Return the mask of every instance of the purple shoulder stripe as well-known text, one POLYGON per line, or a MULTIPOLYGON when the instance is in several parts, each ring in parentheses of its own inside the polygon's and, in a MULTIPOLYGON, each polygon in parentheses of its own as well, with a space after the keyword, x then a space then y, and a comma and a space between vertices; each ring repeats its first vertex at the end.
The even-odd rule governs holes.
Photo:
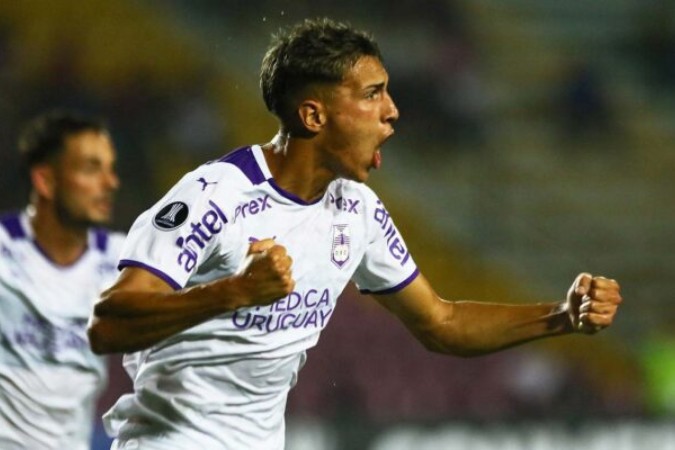
POLYGON ((5 228, 8 233, 12 239, 18 239, 25 238, 27 235, 21 224, 19 216, 17 213, 11 213, 0 217, 0 225, 5 228))
POLYGON ((367 294, 380 295, 389 294, 397 292, 401 290, 411 283, 420 273, 419 268, 416 268, 414 272, 410 276, 400 283, 393 287, 386 289, 378 291, 372 291, 365 289, 359 291, 363 294, 367 294))
POLYGON ((231 152, 220 159, 218 161, 232 164, 238 167, 254 185, 260 184, 266 181, 266 180, 253 154, 251 147, 242 147, 231 152))
POLYGON ((94 234, 95 246, 99 251, 104 252, 106 251, 108 244, 108 231, 104 229, 98 228, 94 230, 94 234))
POLYGON ((165 273, 153 267, 138 261, 126 259, 121 259, 118 265, 118 270, 121 270, 126 267, 135 267, 144 269, 150 272, 163 280, 168 284, 175 290, 179 290, 182 289, 182 286, 165 273))

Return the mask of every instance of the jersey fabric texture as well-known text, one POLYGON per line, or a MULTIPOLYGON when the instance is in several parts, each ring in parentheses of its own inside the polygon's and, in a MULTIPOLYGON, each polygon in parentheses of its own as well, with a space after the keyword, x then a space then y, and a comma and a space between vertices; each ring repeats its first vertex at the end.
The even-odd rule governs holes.
POLYGON ((119 437, 114 446, 121 449, 282 449, 284 445, 284 416, 287 394, 305 360, 305 351, 316 344, 321 331, 326 325, 346 284, 352 279, 362 292, 378 293, 395 292, 410 283, 419 272, 389 214, 373 192, 363 184, 341 179, 333 181, 322 198, 310 204, 280 188, 273 179, 260 146, 240 148, 219 160, 210 162, 185 175, 157 204, 139 216, 129 232, 119 267, 139 267, 152 272, 177 289, 234 275, 241 268, 251 242, 269 237, 285 247, 293 260, 294 292, 268 306, 243 308, 219 316, 171 337, 147 350, 125 356, 125 366, 134 383, 134 394, 123 395, 103 419, 109 434, 119 437))
POLYGON ((105 385, 106 369, 105 361, 91 352, 86 335, 86 326, 95 301, 102 290, 113 282, 117 274, 118 259, 124 239, 124 235, 100 229, 90 230, 88 248, 76 262, 67 266, 58 265, 49 259, 35 241, 27 214, 24 212, 0 216, 0 448, 4 450, 27 449, 64 449, 89 450, 97 396, 105 385))

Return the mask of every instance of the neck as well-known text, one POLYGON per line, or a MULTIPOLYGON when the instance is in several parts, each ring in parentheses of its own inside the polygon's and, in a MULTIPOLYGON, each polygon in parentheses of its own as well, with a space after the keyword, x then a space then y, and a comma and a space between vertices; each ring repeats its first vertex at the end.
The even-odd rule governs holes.
POLYGON ((29 218, 36 243, 51 260, 60 265, 69 265, 73 263, 86 251, 88 243, 88 236, 86 228, 82 228, 70 227, 64 224, 59 220, 53 207, 46 207, 46 205, 38 205, 29 209, 29 218))
POLYGON ((323 166, 319 153, 309 139, 294 138, 280 132, 267 144, 263 146, 265 158, 276 183, 284 190, 293 194, 307 202, 311 202, 323 196, 328 186, 335 178, 334 174, 323 166))

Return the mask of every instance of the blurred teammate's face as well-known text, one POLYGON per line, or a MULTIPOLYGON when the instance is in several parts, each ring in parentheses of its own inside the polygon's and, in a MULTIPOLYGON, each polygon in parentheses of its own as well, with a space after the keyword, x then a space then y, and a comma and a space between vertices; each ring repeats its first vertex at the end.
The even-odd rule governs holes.
POLYGON ((326 161, 328 168, 339 177, 362 182, 367 180, 370 169, 379 168, 381 161, 380 148, 393 133, 393 123, 398 119, 399 113, 387 90, 388 80, 387 72, 377 58, 367 56, 360 59, 346 75, 344 80, 333 89, 325 102, 327 114, 324 141, 326 161))
POLYGON ((75 227, 85 227, 104 224, 110 221, 112 213, 114 194, 120 184, 115 169, 115 151, 108 134, 91 131, 86 131, 66 137, 64 150, 54 165, 54 183, 53 200, 58 217, 64 225, 75 227))

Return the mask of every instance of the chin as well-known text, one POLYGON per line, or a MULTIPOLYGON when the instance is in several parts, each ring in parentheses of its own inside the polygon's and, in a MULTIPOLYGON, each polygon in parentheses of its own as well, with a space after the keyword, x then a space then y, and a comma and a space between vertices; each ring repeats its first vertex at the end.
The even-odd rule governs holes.
POLYGON ((342 178, 347 179, 351 181, 362 183, 366 181, 368 179, 369 175, 369 171, 367 170, 363 170, 363 171, 347 173, 342 175, 342 178))
POLYGON ((353 181, 360 183, 364 183, 368 180, 369 176, 369 173, 367 172, 361 176, 356 176, 350 179, 353 181))
POLYGON ((369 177, 371 168, 364 165, 363 168, 349 168, 352 170, 345 170, 338 174, 338 178, 340 178, 356 182, 362 183, 366 182, 369 177))
POLYGON ((91 223, 92 223, 97 226, 108 225, 110 224, 112 220, 112 216, 103 216, 105 217, 100 217, 92 218, 91 223))
POLYGON ((111 215, 107 214, 91 214, 81 220, 81 224, 85 226, 90 227, 104 226, 110 224, 111 220, 111 215))

